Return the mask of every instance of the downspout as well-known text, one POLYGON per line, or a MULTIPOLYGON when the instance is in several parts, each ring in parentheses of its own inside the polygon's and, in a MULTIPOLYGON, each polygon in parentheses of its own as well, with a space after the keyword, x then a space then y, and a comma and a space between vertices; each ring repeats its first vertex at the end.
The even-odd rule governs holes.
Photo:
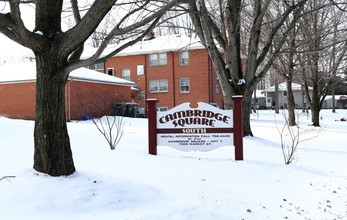
POLYGON ((215 85, 214 83, 213 64, 211 59, 209 59, 210 65, 209 64, 210 68, 211 84, 211 94, 212 98, 211 96, 212 102, 216 101, 214 99, 214 91, 215 93, 214 85, 215 85))
MULTIPOLYGON (((213 91, 211 91, 211 70, 210 65, 211 65, 210 63, 210 59, 208 55, 208 82, 209 96, 209 105, 211 102, 211 92, 213 93, 213 91)), ((213 100, 212 101, 213 103, 213 100)))
POLYGON ((147 91, 148 91, 147 88, 147 56, 146 54, 144 55, 145 61, 144 67, 145 83, 145 108, 144 113, 146 118, 147 116, 147 104, 146 99, 148 98, 147 94, 148 96, 147 91))
POLYGON ((70 123, 71 119, 71 90, 70 85, 73 80, 74 79, 70 79, 68 82, 68 87, 67 85, 68 89, 67 87, 68 91, 68 98, 67 96, 68 100, 68 120, 70 123))
POLYGON ((176 105, 176 103, 175 98, 176 100, 175 91, 175 68, 174 63, 175 65, 174 60, 174 52, 171 52, 172 58, 172 66, 173 82, 173 107, 177 106, 176 105))

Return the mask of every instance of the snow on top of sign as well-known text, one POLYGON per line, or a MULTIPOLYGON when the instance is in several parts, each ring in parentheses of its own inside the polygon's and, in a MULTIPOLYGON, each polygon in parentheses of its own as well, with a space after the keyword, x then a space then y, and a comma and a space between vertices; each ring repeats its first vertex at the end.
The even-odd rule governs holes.
MULTIPOLYGON (((28 82, 28 81, 32 82, 36 81, 36 62, 28 62, 26 63, 20 63, 6 64, 0 65, 0 83, 9 83, 28 82)), ((134 82, 123 79, 105 74, 92 70, 83 67, 72 71, 69 75, 69 79, 71 80, 88 81, 104 83, 116 84, 121 85, 133 86, 137 85, 134 82)))

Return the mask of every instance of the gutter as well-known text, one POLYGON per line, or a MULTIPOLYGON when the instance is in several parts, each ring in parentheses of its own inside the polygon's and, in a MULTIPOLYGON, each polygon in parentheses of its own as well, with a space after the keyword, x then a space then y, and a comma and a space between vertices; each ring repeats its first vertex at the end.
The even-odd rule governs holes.
POLYGON ((73 79, 70 79, 68 82, 67 86, 68 92, 68 97, 67 95, 68 103, 68 120, 70 123, 71 119, 71 91, 70 84, 72 83, 73 79))
POLYGON ((10 84, 25 83, 36 82, 36 79, 31 79, 29 80, 19 80, 5 81, 0 81, 0 84, 10 84))
POLYGON ((73 77, 69 76, 68 80, 69 78, 72 81, 79 81, 83 82, 96 83, 107 84, 123 86, 136 86, 136 83, 132 82, 123 82, 125 83, 117 82, 113 82, 101 80, 90 79, 86 78, 81 78, 73 77))

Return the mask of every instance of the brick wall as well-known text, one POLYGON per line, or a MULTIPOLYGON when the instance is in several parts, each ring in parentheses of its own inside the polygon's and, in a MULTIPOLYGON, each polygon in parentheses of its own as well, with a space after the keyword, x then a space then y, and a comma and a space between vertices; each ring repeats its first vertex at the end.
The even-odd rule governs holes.
MULTIPOLYGON (((189 50, 189 65, 183 66, 179 65, 179 51, 167 52, 167 65, 150 66, 148 60, 149 55, 147 54, 122 56, 113 57, 105 63, 105 72, 107 72, 107 68, 114 68, 114 75, 118 77, 122 77, 122 69, 130 69, 131 81, 135 82, 140 90, 145 92, 147 98, 155 98, 159 100, 158 107, 166 107, 171 108, 185 102, 204 102, 208 103, 213 102, 217 103, 217 105, 222 106, 222 93, 216 93, 216 79, 217 77, 213 65, 208 56, 208 54, 205 49, 189 50), (149 80, 159 80, 162 79, 168 79, 168 92, 149 92, 149 80), (180 93, 180 78, 189 78, 190 85, 190 89, 189 93, 180 93), (137 65, 144 65, 144 75, 137 75, 137 65)), ((145 107, 145 102, 138 101, 140 107, 145 107)), ((135 101, 137 101, 137 97, 135 95, 135 101)))
MULTIPOLYGON (((130 86, 123 86, 95 83, 74 81, 70 83, 71 104, 70 111, 71 119, 81 119, 82 115, 99 116, 103 116, 111 107, 111 103, 118 102, 131 102, 130 86), (107 97, 105 102, 103 101, 103 97, 107 97), (98 104, 98 107, 94 106, 98 104)), ((36 82, 31 83, 0 84, 0 115, 12 118, 25 119, 35 119, 35 100, 36 82)), ((66 85, 65 93, 66 115, 68 120, 68 90, 66 85)))
POLYGON ((24 83, 4 84, 0 84, 0 115, 12 118, 29 119, 35 119, 35 100, 36 82, 31 83, 24 83))
MULTIPOLYGON (((110 113, 112 103, 123 102, 131 102, 131 92, 129 86, 122 86, 107 84, 85 82, 75 81, 70 82, 70 95, 71 99, 70 104, 70 115, 71 119, 81 119, 82 116, 98 116, 109 115, 110 113)), ((68 101, 66 101, 66 106, 68 106, 68 101)))

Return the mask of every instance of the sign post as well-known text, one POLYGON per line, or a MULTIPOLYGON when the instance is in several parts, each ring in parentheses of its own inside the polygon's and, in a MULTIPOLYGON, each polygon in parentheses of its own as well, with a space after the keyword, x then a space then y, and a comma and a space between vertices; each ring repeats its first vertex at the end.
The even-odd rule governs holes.
POLYGON ((243 97, 241 96, 233 96, 232 99, 234 102, 233 118, 234 122, 234 136, 235 156, 235 160, 243 160, 243 127, 242 108, 242 101, 243 97))
POLYGON ((156 130, 157 130, 156 103, 159 101, 156 99, 147 99, 146 101, 148 105, 148 114, 147 112, 148 120, 148 127, 149 145, 149 154, 153 155, 157 155, 157 134, 156 130))
POLYGON ((234 103, 234 110, 223 110, 205 103, 199 102, 197 108, 191 108, 189 103, 184 103, 165 112, 156 112, 156 104, 159 100, 151 99, 146 100, 148 108, 148 121, 149 143, 149 154, 153 155, 157 155, 157 145, 164 146, 169 146, 182 151, 189 151, 193 150, 202 151, 209 151, 217 148, 221 146, 235 146, 235 160, 243 160, 242 103, 242 96, 232 96, 234 103))

